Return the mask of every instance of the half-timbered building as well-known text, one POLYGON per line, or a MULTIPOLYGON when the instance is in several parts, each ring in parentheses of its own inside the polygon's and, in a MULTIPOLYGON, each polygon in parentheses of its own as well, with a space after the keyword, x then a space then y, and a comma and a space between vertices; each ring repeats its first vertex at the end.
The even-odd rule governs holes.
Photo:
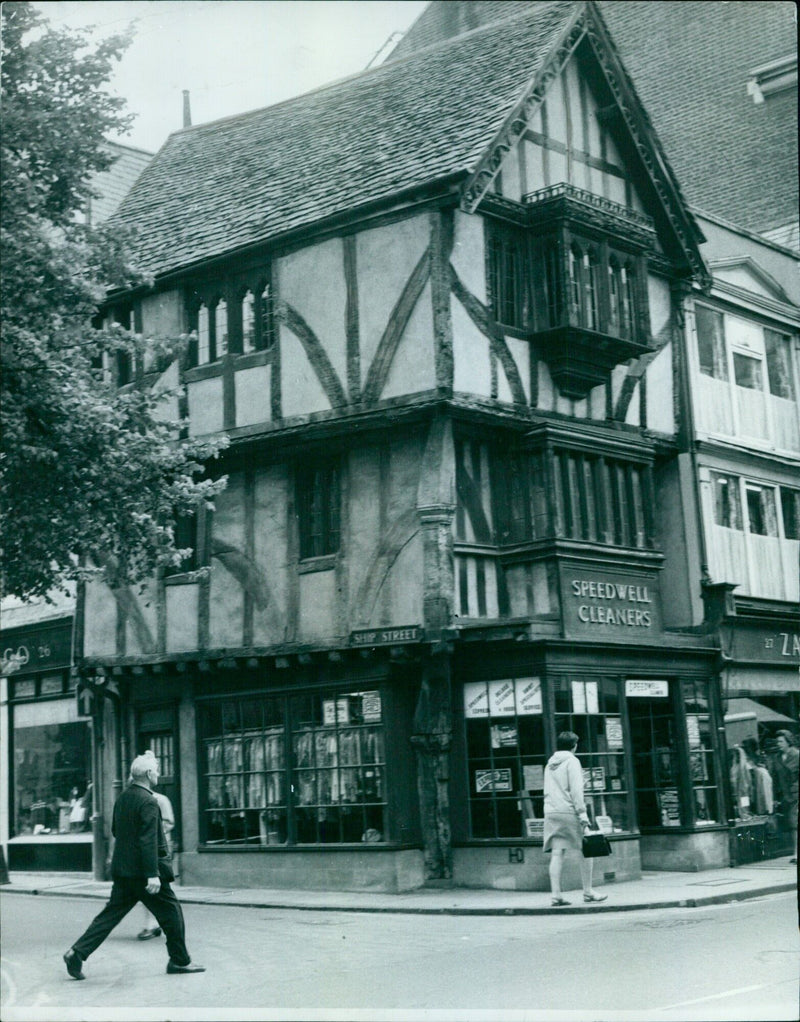
POLYGON ((82 684, 93 696, 98 781, 107 808, 131 752, 150 747, 160 756, 163 786, 176 807, 182 876, 187 883, 405 890, 432 881, 533 890, 548 885, 541 840, 543 767, 560 730, 576 730, 594 811, 613 841, 605 881, 637 877, 643 867, 701 869, 729 861, 718 643, 696 616, 694 502, 687 467, 691 446, 683 304, 688 289, 710 287, 700 231, 597 6, 591 3, 548 2, 279 105, 173 133, 116 214, 137 231, 140 261, 154 279, 152 288, 111 296, 107 313, 150 333, 192 332, 186 359, 167 368, 132 367, 130 386, 181 384, 169 414, 184 414, 190 436, 227 434, 231 444, 215 471, 229 480, 213 511, 177 524, 183 544, 193 550, 184 570, 148 581, 143 590, 87 585, 79 606, 82 684))

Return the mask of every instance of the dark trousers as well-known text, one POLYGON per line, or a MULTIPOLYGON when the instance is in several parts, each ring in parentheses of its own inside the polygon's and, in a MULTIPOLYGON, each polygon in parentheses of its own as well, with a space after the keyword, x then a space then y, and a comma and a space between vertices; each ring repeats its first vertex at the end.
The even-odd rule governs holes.
POLYGON ((110 898, 103 910, 98 914, 81 937, 73 944, 73 948, 83 960, 87 959, 100 945, 137 903, 141 901, 153 915, 164 932, 170 958, 176 965, 186 965, 191 962, 185 943, 185 925, 181 906, 169 883, 163 881, 159 894, 149 894, 146 889, 146 880, 142 878, 116 878, 113 882, 110 898))

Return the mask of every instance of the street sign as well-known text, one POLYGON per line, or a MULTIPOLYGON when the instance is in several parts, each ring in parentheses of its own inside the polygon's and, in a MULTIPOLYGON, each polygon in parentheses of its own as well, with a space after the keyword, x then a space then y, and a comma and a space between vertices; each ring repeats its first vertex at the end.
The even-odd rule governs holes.
POLYGON ((76 700, 78 717, 91 717, 93 713, 94 701, 95 696, 93 691, 89 687, 79 687, 76 691, 76 700))

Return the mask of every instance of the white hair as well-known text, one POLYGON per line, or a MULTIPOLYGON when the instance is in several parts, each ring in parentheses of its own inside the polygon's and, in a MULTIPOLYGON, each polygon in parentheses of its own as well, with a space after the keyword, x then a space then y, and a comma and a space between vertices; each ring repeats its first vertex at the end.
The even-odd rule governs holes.
POLYGON ((131 765, 130 772, 130 776, 131 780, 137 780, 146 777, 152 770, 158 770, 158 764, 153 752, 149 750, 134 759, 131 765))

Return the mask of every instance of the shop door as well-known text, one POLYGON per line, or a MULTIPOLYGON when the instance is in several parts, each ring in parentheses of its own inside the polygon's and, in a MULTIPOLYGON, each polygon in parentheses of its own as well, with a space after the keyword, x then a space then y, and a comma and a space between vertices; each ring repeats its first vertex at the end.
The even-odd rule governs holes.
POLYGON ((627 703, 631 734, 638 819, 639 827, 643 829, 670 827, 680 827, 682 822, 681 791, 679 768, 679 738, 668 683, 663 681, 663 695, 628 695, 627 703))
POLYGON ((175 827, 172 833, 173 851, 179 851, 181 847, 179 772, 177 758, 178 740, 176 715, 173 706, 140 711, 137 738, 137 753, 141 754, 147 750, 151 750, 159 762, 160 776, 157 790, 166 796, 172 804, 175 818, 175 827))

